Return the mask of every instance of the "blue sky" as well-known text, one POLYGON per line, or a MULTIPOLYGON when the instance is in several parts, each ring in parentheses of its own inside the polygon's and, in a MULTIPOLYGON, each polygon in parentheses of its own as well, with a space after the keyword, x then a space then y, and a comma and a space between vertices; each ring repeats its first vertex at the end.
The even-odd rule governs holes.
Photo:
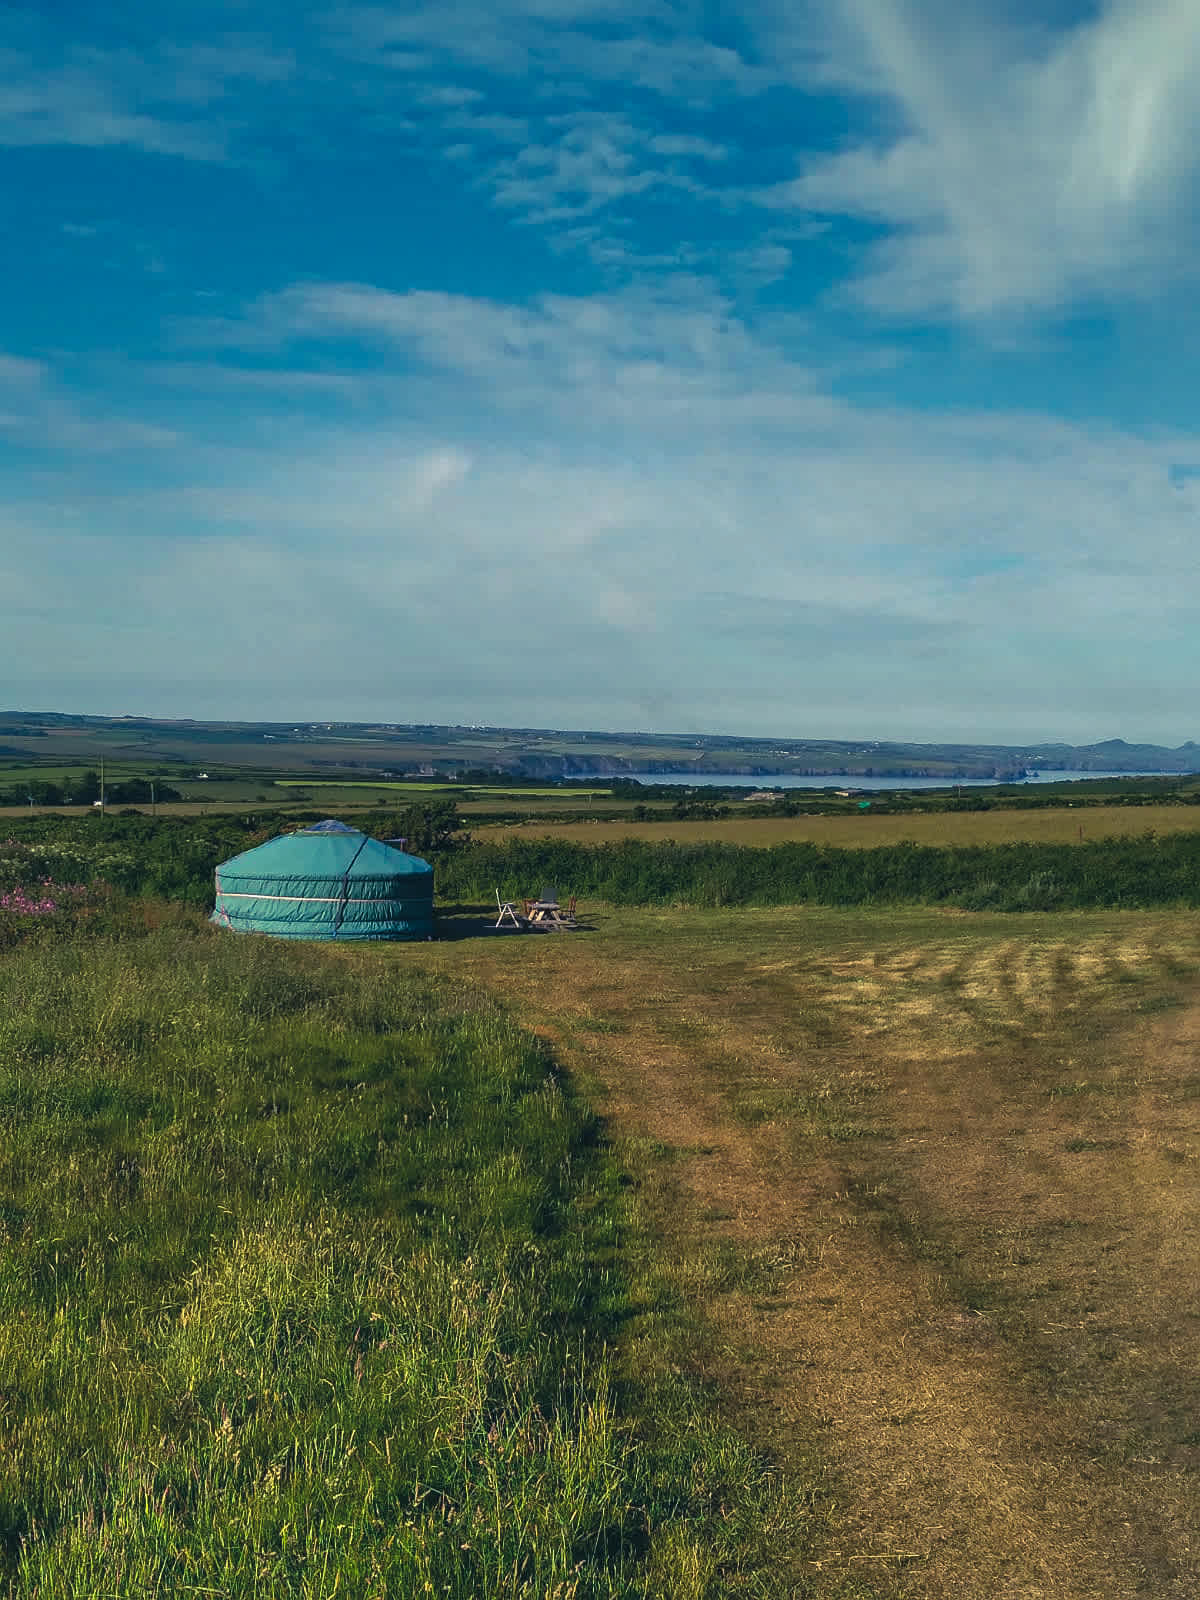
POLYGON ((207 717, 379 719, 925 739, 1194 738, 1200 481, 1198 266, 1200 235, 1200 13, 1193 0, 645 0, 460 0, 454 6, 219 0, 159 7, 117 4, 5 10, 0 26, 4 292, 0 296, 0 702, 12 707, 207 717))

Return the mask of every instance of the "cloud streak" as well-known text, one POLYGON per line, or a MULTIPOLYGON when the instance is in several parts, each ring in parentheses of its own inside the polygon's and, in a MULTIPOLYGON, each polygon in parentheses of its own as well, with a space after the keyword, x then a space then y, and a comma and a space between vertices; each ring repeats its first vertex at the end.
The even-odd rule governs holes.
POLYGON ((666 281, 653 291, 639 289, 584 297, 545 294, 525 307, 427 289, 396 293, 363 283, 298 284, 262 299, 242 321, 198 325, 189 331, 194 341, 260 348, 293 348, 311 342, 391 350, 406 384, 421 373, 449 378, 458 388, 436 391, 447 407, 519 417, 553 410, 556 417, 637 427, 646 419, 659 428, 742 428, 765 425, 820 425, 837 409, 819 389, 815 373, 758 339, 734 313, 731 304, 702 281, 684 277, 666 281))
POLYGON ((971 0, 842 0, 842 18, 872 68, 875 91, 889 118, 872 137, 825 157, 802 156, 798 177, 763 190, 759 199, 771 209, 860 218, 889 229, 870 252, 854 291, 872 309, 900 315, 947 313, 967 318, 1056 309, 1097 296, 1139 296, 1190 271, 1195 225, 1189 222, 1200 169, 1200 102, 1193 90, 1200 63, 1200 15, 1189 0, 1108 0, 1094 17, 1054 31, 971 0))

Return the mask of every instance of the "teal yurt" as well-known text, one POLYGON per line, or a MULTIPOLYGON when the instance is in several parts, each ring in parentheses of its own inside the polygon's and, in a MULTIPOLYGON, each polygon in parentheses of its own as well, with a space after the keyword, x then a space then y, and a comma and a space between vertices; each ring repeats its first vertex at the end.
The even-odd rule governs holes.
POLYGON ((280 937, 319 940, 411 940, 433 938, 433 868, 426 862, 332 819, 270 840, 221 864, 216 870, 214 923, 236 931, 265 933, 280 937))

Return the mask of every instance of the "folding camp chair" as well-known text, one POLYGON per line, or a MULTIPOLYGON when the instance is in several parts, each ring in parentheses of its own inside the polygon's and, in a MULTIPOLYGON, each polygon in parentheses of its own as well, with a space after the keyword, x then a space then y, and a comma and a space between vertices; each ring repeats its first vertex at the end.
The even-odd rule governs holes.
POLYGON ((519 930, 523 931, 526 925, 524 917, 518 912, 516 903, 502 900, 497 886, 496 893, 496 898, 499 914, 495 926, 498 928, 508 921, 519 930))

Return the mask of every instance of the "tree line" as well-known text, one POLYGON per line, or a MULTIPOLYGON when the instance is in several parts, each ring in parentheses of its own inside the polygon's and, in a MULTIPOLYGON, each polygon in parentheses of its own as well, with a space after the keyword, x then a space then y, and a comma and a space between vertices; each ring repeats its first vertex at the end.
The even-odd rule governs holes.
POLYGON ((91 769, 78 776, 60 781, 46 780, 30 780, 0 788, 0 805, 7 806, 37 805, 41 806, 76 805, 91 805, 103 798, 106 804, 131 805, 183 800, 180 791, 162 780, 136 777, 105 784, 102 789, 99 774, 91 769))

